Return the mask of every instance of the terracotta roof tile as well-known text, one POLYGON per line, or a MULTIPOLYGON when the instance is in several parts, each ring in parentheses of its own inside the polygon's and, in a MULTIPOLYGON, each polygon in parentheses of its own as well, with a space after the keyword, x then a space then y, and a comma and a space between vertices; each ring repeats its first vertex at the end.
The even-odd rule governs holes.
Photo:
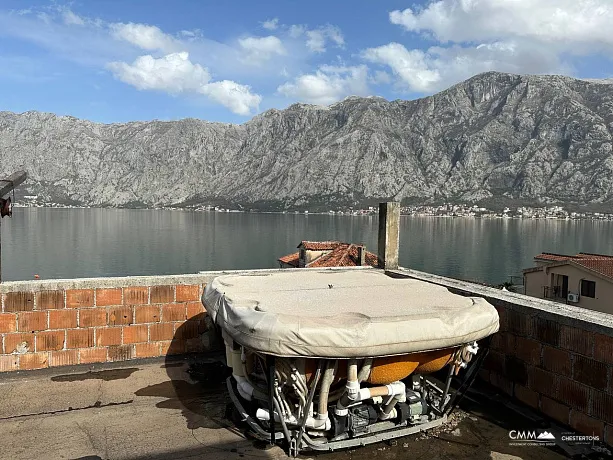
POLYGON ((581 252, 576 255, 570 255, 550 253, 545 252, 535 256, 535 259, 541 260, 556 261, 574 260, 581 259, 591 259, 595 258, 600 259, 613 259, 613 256, 601 254, 597 254, 585 253, 581 252))
POLYGON ((577 256, 578 257, 585 258, 589 258, 608 259, 613 259, 613 255, 596 254, 580 252, 577 256))
POLYGON ((613 258, 601 258, 585 258, 574 260, 575 263, 598 273, 609 278, 613 278, 613 258))
POLYGON ((278 261, 297 267, 299 266, 299 252, 295 252, 297 253, 290 254, 285 256, 278 259, 278 261))
MULTIPOLYGON (((565 263, 563 262, 573 263, 598 273, 602 275, 613 279, 613 256, 602 254, 580 253, 576 255, 567 255, 548 253, 543 253, 536 256, 535 259, 540 260, 546 260, 553 263, 558 262, 565 263)), ((528 270, 524 270, 524 274, 528 272, 528 270)))
POLYGON ((523 273, 530 273, 535 272, 542 271, 543 267, 544 266, 541 266, 537 267, 533 267, 526 269, 522 270, 523 273))
MULTIPOLYGON (((320 257, 308 265, 309 268, 322 267, 340 267, 359 266, 358 253, 358 245, 345 243, 342 243, 329 253, 320 257)), ((365 264, 376 267, 378 263, 377 255, 370 252, 366 251, 365 258, 365 264)))
POLYGON ((541 253, 534 258, 539 260, 556 261, 564 261, 566 260, 578 258, 577 256, 559 254, 551 253, 541 253))
POLYGON ((326 241, 322 242, 310 241, 302 241, 298 247, 298 248, 303 247, 307 250, 314 250, 318 251, 323 250, 332 250, 336 248, 342 244, 346 244, 339 241, 326 241))
MULTIPOLYGON (((299 247, 303 247, 308 250, 323 251, 330 251, 316 259, 307 265, 308 268, 337 267, 346 267, 359 266, 358 253, 358 249, 359 245, 334 241, 321 242, 303 241, 299 247)), ((299 252, 287 255, 278 259, 280 262, 297 267, 299 266, 299 252)), ((365 258, 365 264, 375 267, 378 267, 378 258, 376 254, 366 251, 365 258)))

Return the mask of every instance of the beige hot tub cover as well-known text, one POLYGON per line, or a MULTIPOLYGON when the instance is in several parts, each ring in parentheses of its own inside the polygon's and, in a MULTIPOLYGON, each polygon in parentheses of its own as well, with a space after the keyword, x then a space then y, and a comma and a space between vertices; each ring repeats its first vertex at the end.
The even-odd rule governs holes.
POLYGON ((236 274, 220 276, 208 284, 203 295, 203 303, 214 321, 238 343, 262 353, 286 357, 312 357, 347 358, 395 355, 439 349, 460 345, 484 338, 496 332, 499 327, 498 314, 494 307, 481 298, 465 297, 451 293, 444 287, 416 280, 392 278, 375 269, 321 270, 297 269, 266 273, 236 274))

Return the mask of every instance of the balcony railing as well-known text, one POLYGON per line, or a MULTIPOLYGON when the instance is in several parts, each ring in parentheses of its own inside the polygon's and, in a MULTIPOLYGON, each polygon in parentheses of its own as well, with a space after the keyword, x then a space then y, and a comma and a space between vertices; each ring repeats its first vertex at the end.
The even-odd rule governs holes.
POLYGON ((566 297, 563 292, 562 286, 543 286, 543 292, 544 290, 543 297, 546 299, 555 300, 559 301, 562 300, 566 301, 566 297))

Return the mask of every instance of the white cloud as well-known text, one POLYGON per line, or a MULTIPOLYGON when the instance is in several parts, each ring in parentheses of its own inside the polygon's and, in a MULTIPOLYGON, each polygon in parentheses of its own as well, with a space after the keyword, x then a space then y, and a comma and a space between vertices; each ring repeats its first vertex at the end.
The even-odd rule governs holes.
POLYGON ((193 42, 204 39, 201 29, 194 29, 192 30, 181 30, 177 35, 185 42, 193 42))
POLYGON ((211 76, 207 69, 198 64, 191 63, 187 51, 178 53, 172 53, 160 58, 155 58, 150 55, 140 56, 131 64, 123 62, 112 62, 108 66, 116 78, 141 90, 154 90, 163 91, 175 95, 183 93, 195 93, 202 94, 227 107, 235 113, 242 115, 248 115, 252 109, 257 109, 262 98, 258 95, 251 93, 251 87, 227 80, 216 82, 211 82, 211 76))
POLYGON ((291 25, 289 28, 289 33, 290 37, 295 38, 297 38, 303 35, 306 31, 306 27, 303 25, 291 25))
POLYGON ((38 12, 37 14, 36 12, 36 17, 41 21, 47 25, 51 24, 53 21, 52 16, 49 14, 45 12, 38 12))
POLYGON ((420 92, 429 92, 441 89, 480 72, 492 70, 524 74, 560 73, 573 74, 573 56, 603 53, 610 58, 613 54, 613 35, 610 31, 610 25, 613 21, 613 1, 604 0, 435 0, 425 6, 393 11, 389 14, 390 22, 401 26, 408 31, 420 34, 438 44, 426 50, 418 49, 409 50, 396 42, 363 51, 363 56, 366 60, 389 67, 405 89, 420 92))
POLYGON ((389 43, 391 44, 365 50, 362 55, 368 61, 388 66, 392 71, 395 74, 413 90, 421 92, 431 91, 441 78, 438 70, 429 67, 425 53, 420 50, 408 50, 402 45, 398 43, 389 43))
POLYGON ((401 44, 393 43, 365 50, 362 55, 367 61, 388 67, 397 78, 400 87, 412 91, 426 93, 444 89, 453 84, 479 73, 493 70, 514 73, 571 73, 572 69, 560 59, 558 55, 549 47, 525 41, 499 42, 469 46, 432 47, 426 51, 418 50, 409 50, 401 44))
POLYGON ((85 25, 85 23, 84 19, 77 15, 73 12, 72 11, 67 9, 63 13, 63 20, 65 24, 70 25, 77 25, 81 26, 85 25))
POLYGON ((274 55, 285 55, 286 51, 280 39, 274 36, 269 36, 265 37, 249 37, 238 40, 240 46, 246 53, 246 61, 255 64, 260 64, 270 59, 274 55))
POLYGON ((260 95, 252 93, 250 87, 246 85, 242 85, 232 81, 226 80, 211 83, 201 88, 201 93, 206 95, 211 99, 225 106, 235 113, 246 116, 257 110, 262 99, 260 95))
POLYGON ((18 15, 18 16, 29 15, 33 13, 33 9, 32 8, 28 8, 26 9, 14 10, 10 10, 10 13, 18 15))
POLYGON ((278 18, 273 18, 262 22, 262 27, 268 30, 275 30, 278 28, 278 24, 279 20, 278 18))
POLYGON ((116 78, 141 90, 159 90, 175 94, 192 91, 198 91, 211 80, 208 70, 197 64, 192 63, 187 52, 179 53, 173 53, 157 59, 150 55, 140 56, 131 64, 123 62, 112 62, 108 66, 116 78))
POLYGON ((362 65, 350 67, 344 66, 322 66, 313 74, 307 74, 297 77, 294 81, 286 83, 278 87, 277 91, 284 96, 297 99, 301 101, 322 105, 328 105, 350 95, 367 95, 369 91, 368 88, 368 71, 367 67, 362 65))
POLYGON ((387 72, 379 70, 377 70, 371 78, 371 81, 375 84, 388 84, 392 83, 392 77, 387 72))
POLYGON ((126 41, 142 49, 151 51, 160 50, 166 52, 171 52, 179 50, 179 44, 174 37, 161 31, 158 27, 144 24, 132 23, 114 23, 109 25, 109 28, 112 36, 117 39, 126 41))
POLYGON ((511 41, 488 43, 470 47, 455 46, 447 47, 434 47, 428 50, 429 65, 438 71, 441 79, 434 89, 441 89, 479 73, 493 70, 518 74, 542 74, 546 73, 567 74, 574 73, 569 63, 564 62, 556 52, 546 45, 524 40, 511 41))
POLYGON ((306 31, 307 40, 306 45, 311 51, 319 53, 325 52, 327 43, 331 42, 341 48, 344 44, 344 38, 339 28, 331 25, 326 25, 315 29, 306 31))
POLYGON ((613 36, 610 27, 613 17, 613 2, 608 0, 440 0, 429 3, 424 9, 397 11, 390 12, 390 21, 414 32, 425 32, 432 35, 441 42, 467 42, 496 41, 512 37, 536 39, 562 45, 569 45, 579 43, 597 46, 613 46, 613 36))

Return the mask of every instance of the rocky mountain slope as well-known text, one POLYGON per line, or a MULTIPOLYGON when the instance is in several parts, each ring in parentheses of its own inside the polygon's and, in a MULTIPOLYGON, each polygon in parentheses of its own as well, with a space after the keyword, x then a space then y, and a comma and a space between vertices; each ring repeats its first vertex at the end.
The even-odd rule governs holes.
POLYGON ((555 76, 521 76, 486 72, 433 96, 411 101, 351 97, 329 107, 295 104, 284 110, 268 110, 240 126, 189 119, 172 122, 153 121, 106 125, 39 112, 19 114, 0 112, 0 163, 5 171, 23 168, 29 172, 28 190, 53 200, 99 206, 164 205, 183 203, 237 203, 248 207, 261 206, 296 207, 356 203, 392 198, 415 202, 470 201, 512 199, 530 202, 609 203, 613 202, 613 85, 604 81, 587 81, 555 76))

